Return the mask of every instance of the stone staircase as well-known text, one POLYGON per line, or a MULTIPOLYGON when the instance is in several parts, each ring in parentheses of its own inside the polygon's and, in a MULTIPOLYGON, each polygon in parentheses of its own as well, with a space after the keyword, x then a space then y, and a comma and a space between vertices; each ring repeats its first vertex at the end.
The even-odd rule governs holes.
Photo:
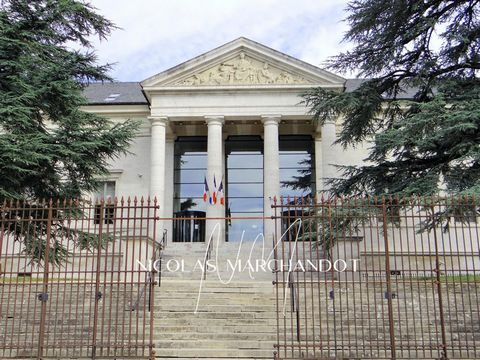
MULTIPOLYGON (((254 245, 250 242, 245 242, 240 247, 239 243, 222 243, 219 247, 217 253, 217 246, 214 242, 211 247, 209 259, 217 268, 213 271, 207 274, 209 279, 218 278, 219 275, 222 280, 228 280, 233 273, 232 280, 247 281, 251 280, 272 281, 273 277, 272 273, 265 265, 265 271, 257 267, 257 263, 269 257, 273 260, 273 254, 271 254, 271 249, 262 250, 262 244, 258 243, 254 245), (254 268, 253 271, 248 271, 247 264, 250 264, 254 268), (240 272, 238 266, 242 268, 240 272)), ((207 245, 204 243, 174 243, 168 245, 162 255, 163 260, 162 265, 162 278, 169 278, 191 280, 200 279, 202 274, 202 268, 207 250, 207 245), (176 269, 180 263, 183 269, 176 269)))
POLYGON ((208 358, 247 358, 251 359, 272 358, 276 327, 276 319, 274 289, 271 281, 235 281, 227 285, 222 284, 218 279, 213 277, 203 282, 197 313, 195 311, 200 284, 200 280, 164 279, 160 289, 155 296, 155 341, 157 358, 189 358, 193 359, 208 358))
MULTIPOLYGON (((207 247, 205 243, 181 243, 169 244, 163 253, 162 283, 155 296, 155 325, 154 340, 157 358, 207 359, 246 358, 251 359, 272 358, 276 336, 276 299, 272 282, 274 276, 268 268, 264 270, 256 268, 257 261, 272 259, 270 249, 262 250, 262 244, 247 242, 241 246, 237 243, 221 243, 218 249, 213 245, 210 258, 218 270, 207 274, 206 279, 203 283, 197 314, 195 311, 202 273, 198 265, 204 263, 207 247), (241 265, 233 271, 231 264, 235 264, 236 260, 241 260, 241 265), (224 281, 231 279, 228 285, 222 284, 219 278, 224 281), (247 261, 256 269, 249 271, 247 261), (182 263, 183 269, 176 269, 177 263, 182 263)), ((288 328, 289 341, 295 332, 288 328)))

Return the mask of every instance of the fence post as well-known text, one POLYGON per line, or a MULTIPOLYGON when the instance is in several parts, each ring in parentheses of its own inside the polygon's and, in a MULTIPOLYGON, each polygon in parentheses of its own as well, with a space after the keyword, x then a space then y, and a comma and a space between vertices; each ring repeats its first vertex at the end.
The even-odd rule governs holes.
POLYGON ((280 348, 280 332, 279 328, 280 324, 279 315, 279 301, 278 297, 279 291, 278 286, 279 280, 278 257, 277 249, 278 241, 278 229, 281 224, 277 215, 277 200, 276 195, 273 199, 273 204, 270 206, 273 208, 275 223, 273 240, 273 244, 274 268, 274 278, 273 283, 275 290, 276 304, 276 342, 274 345, 273 358, 276 360, 279 358, 280 348))
POLYGON ((435 215, 435 208, 433 202, 433 198, 431 198, 431 205, 430 203, 432 218, 432 227, 434 236, 435 250, 435 267, 434 271, 436 275, 436 281, 438 297, 439 313, 440 323, 441 327, 442 345, 442 355, 441 359, 447 359, 446 333, 445 324, 443 304, 443 299, 441 287, 441 278, 440 263, 438 246, 438 242, 436 230, 435 215))
POLYGON ((94 314, 93 328, 92 349, 92 359, 96 359, 96 344, 97 338, 98 316, 98 310, 99 302, 103 296, 99 290, 100 288, 100 267, 101 257, 102 241, 102 237, 104 218, 105 206, 103 198, 100 202, 99 207, 100 213, 99 220, 97 246, 96 268, 95 277, 95 290, 94 297, 95 295, 94 314))
POLYGON ((389 327, 389 333, 391 348, 391 358, 394 360, 396 359, 396 349, 394 329, 393 311, 392 298, 391 279, 390 258, 388 235, 388 231, 387 214, 385 201, 386 201, 385 197, 382 197, 382 205, 383 227, 383 232, 385 251, 385 268, 386 274, 387 296, 389 327))
MULTIPOLYGON (((41 303, 40 322, 39 326, 38 351, 37 358, 42 360, 44 348, 45 334, 46 310, 46 303, 48 299, 48 291, 49 265, 50 249, 51 229, 53 214, 53 202, 50 198, 48 205, 48 211, 46 227, 46 238, 44 258, 44 262, 43 283, 42 292, 37 295, 38 299, 41 303)), ((37 240, 41 242, 41 239, 37 240)))
MULTIPOLYGON (((153 341, 154 323, 154 290, 155 284, 154 277, 155 265, 151 270, 150 276, 149 303, 149 341, 149 359, 152 360, 156 357, 155 352, 153 341)), ((156 246, 157 240, 156 236, 157 234, 156 229, 158 217, 157 210, 159 207, 157 204, 157 199, 158 198, 154 197, 153 202, 153 229, 152 236, 154 240, 154 248, 156 246)), ((161 253, 164 250, 159 248, 158 251, 158 256, 161 262, 161 253)), ((149 197, 148 206, 148 214, 150 214, 150 207, 151 205, 149 197)), ((161 275, 161 263, 160 264, 160 277, 161 275)), ((154 264, 157 259, 153 258, 154 264)), ((160 285, 161 278, 159 278, 159 287, 160 285)), ((153 253, 156 254, 155 248, 154 249, 153 253)), ((165 235, 163 232, 163 236, 165 235)))

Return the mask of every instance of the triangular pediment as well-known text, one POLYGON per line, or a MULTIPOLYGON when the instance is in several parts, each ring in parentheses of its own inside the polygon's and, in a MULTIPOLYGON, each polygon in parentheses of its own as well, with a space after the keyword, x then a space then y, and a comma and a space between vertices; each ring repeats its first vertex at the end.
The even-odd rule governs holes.
POLYGON ((304 62, 245 38, 240 38, 145 80, 141 83, 145 90, 162 88, 221 87, 259 87, 278 86, 282 87, 301 86, 315 86, 342 87, 346 80, 334 74, 304 62))

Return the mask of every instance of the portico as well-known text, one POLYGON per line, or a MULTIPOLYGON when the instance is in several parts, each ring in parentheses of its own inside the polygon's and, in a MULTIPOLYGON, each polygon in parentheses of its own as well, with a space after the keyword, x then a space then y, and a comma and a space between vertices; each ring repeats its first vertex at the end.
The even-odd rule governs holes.
MULTIPOLYGON (((231 241, 237 236, 235 226, 218 220, 232 214, 265 217, 261 224, 252 222, 248 225, 264 234, 269 245, 275 230, 271 219, 271 203, 275 197, 286 195, 284 183, 301 174, 303 163, 296 171, 294 158, 302 160, 300 153, 308 155, 313 176, 310 193, 324 189, 324 174, 333 174, 325 154, 331 155, 330 145, 335 139, 335 122, 328 123, 322 129, 317 129, 299 96, 304 90, 320 86, 342 90, 345 79, 244 38, 243 37, 141 82, 143 90, 151 105, 150 182, 149 194, 159 197, 161 216, 170 218, 180 211, 198 211, 206 216, 205 232, 207 240, 214 230, 219 232, 222 239, 231 241), (209 191, 206 203, 202 198, 206 186, 209 191), (209 199, 214 192, 219 199, 209 199), (173 194, 164 190, 173 188, 173 194), (295 146, 295 141, 305 146, 295 146), (174 139, 169 146, 167 139, 174 139), (280 164, 281 158, 287 165, 280 164), (168 150, 172 145, 176 150, 168 150), (225 202, 220 204, 223 195, 225 202)), ((175 237, 171 224, 164 223, 173 241, 184 241, 175 237)), ((297 191, 294 195, 305 196, 297 191)))

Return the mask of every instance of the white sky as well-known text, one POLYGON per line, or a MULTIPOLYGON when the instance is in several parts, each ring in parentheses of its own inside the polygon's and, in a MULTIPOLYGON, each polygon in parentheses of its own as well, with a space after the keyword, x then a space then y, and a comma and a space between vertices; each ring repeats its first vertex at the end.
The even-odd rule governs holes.
POLYGON ((347 27, 344 21, 347 0, 91 0, 91 4, 101 13, 122 29, 116 30, 108 40, 95 44, 100 63, 116 63, 111 74, 117 81, 139 81, 169 68, 237 38, 243 36, 320 67, 327 58, 346 48, 346 44, 340 42, 347 27))

